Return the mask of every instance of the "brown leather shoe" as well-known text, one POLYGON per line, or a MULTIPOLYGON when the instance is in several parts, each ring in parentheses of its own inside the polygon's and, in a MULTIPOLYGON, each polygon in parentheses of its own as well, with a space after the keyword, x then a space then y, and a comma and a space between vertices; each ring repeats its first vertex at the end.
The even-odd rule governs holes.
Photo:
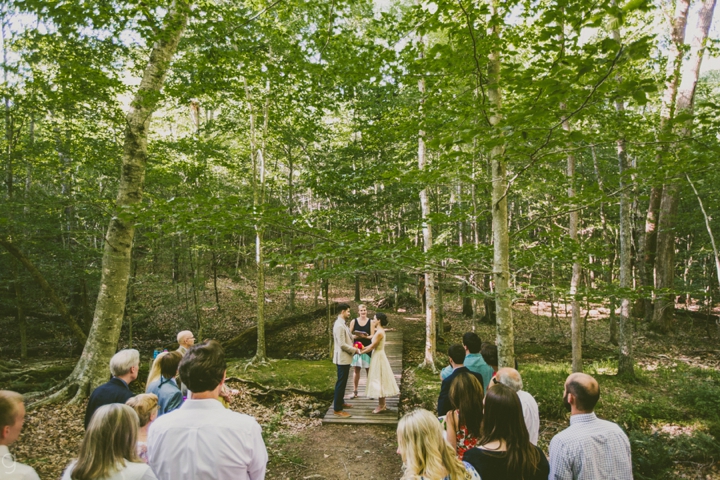
POLYGON ((344 403, 343 406, 344 409, 353 408, 353 405, 352 404, 344 403))
POLYGON ((348 418, 352 416, 352 415, 347 412, 343 411, 334 411, 334 415, 339 417, 348 418))

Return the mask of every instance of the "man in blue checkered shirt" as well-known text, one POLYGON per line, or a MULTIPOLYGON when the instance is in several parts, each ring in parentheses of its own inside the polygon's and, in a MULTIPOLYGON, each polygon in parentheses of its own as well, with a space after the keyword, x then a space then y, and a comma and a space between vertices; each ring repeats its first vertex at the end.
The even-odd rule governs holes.
POLYGON ((627 436, 617 424, 597 418, 593 411, 600 395, 599 385, 592 376, 581 373, 573 373, 566 379, 563 400, 564 406, 571 412, 570 426, 552 439, 550 445, 550 471, 549 480, 600 480, 604 479, 627 480, 633 479, 630 443, 627 436))

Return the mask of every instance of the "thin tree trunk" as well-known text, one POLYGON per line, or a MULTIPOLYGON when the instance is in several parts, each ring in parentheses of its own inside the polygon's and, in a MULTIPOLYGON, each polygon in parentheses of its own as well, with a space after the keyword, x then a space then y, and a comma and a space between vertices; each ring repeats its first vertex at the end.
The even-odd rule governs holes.
MULTIPOLYGON (((628 175, 629 166, 625 138, 621 135, 616 142, 620 183, 620 210, 619 235, 620 239, 619 270, 619 284, 622 294, 620 301, 619 336, 618 341, 619 352, 618 375, 634 376, 634 366, 631 321, 631 300, 629 294, 633 287, 632 280, 632 203, 631 180, 628 175)), ((623 100, 615 100, 615 108, 619 116, 623 114, 625 107, 623 100)), ((618 26, 612 29, 613 38, 619 45, 622 41, 618 26)), ((621 84, 622 79, 619 75, 616 79, 621 84)), ((615 0, 612 5, 616 6, 615 0)))
POLYGON ((195 236, 193 235, 191 243, 188 249, 188 263, 190 267, 190 271, 192 283, 193 304, 193 308, 195 316, 197 333, 196 334, 199 338, 203 338, 203 325, 202 318, 199 306, 198 289, 199 291, 199 270, 200 260, 197 252, 195 236))
POLYGON ((610 298, 609 318, 610 324, 609 332, 610 330, 610 335, 609 342, 614 345, 618 345, 618 338, 617 317, 615 312, 617 307, 615 295, 610 298))
MULTIPOLYGON (((288 209, 290 217, 294 219, 294 196, 293 189, 294 185, 293 181, 294 171, 294 166, 292 154, 292 146, 288 146, 288 167, 289 171, 288 176, 288 209)), ((290 312, 294 312, 295 310, 297 274, 295 265, 291 263, 291 269, 289 290, 289 308, 290 312)), ((294 232, 290 232, 290 251, 291 257, 294 256, 294 232)))
MULTIPOLYGON (((328 348, 330 359, 333 355, 333 321, 331 317, 330 305, 329 300, 329 279, 325 278, 322 281, 323 295, 325 300, 326 314, 326 321, 328 340, 328 348)), ((327 260, 324 261, 327 267, 327 260)))
MULTIPOLYGON (((493 275, 495 287, 496 307, 496 326, 499 367, 514 367, 514 329, 511 305, 511 292, 509 286, 509 246, 507 193, 508 185, 506 160, 504 156, 504 145, 495 145, 491 152, 492 188, 492 222, 494 255, 493 260, 493 275)), ((498 126, 502 119, 501 62, 500 52, 497 46, 501 44, 500 35, 502 20, 498 14, 499 0, 493 0, 491 10, 494 23, 490 33, 494 46, 489 56, 488 83, 487 89, 491 110, 490 122, 496 136, 501 136, 502 132, 498 126)))
MULTIPOLYGON (((421 366, 435 371, 436 339, 436 317, 435 304, 434 277, 430 265, 426 264, 424 276, 425 280, 425 315, 426 335, 424 355, 424 360, 421 366)), ((432 246, 433 238, 431 225, 427 222, 431 213, 430 209, 427 185, 419 193, 422 219, 423 250, 427 256, 432 246)), ((427 162, 426 156, 425 133, 421 125, 418 134, 418 167, 420 171, 424 170, 427 162)), ((424 118, 424 108, 426 87, 425 78, 421 77, 418 82, 418 86, 421 98, 419 107, 421 122, 424 118)), ((426 38, 420 37, 421 48, 425 47, 426 38)), ((424 51, 420 52, 420 58, 424 58, 424 51)))
MULTIPOLYGON (((571 309, 572 313, 571 324, 572 366, 572 372, 583 372, 582 353, 582 337, 580 303, 577 297, 582 271, 578 253, 574 258, 570 285, 571 309)), ((575 196, 575 191, 574 184, 576 159, 574 153, 567 154, 568 200, 573 203, 575 196)), ((579 211, 571 204, 572 211, 569 214, 569 236, 572 243, 578 245, 578 235, 579 211)), ((563 118, 563 128, 566 132, 570 132, 571 128, 569 122, 563 118)), ((565 109, 564 103, 560 108, 565 109)))
POLYGON ((219 293, 217 281, 218 276, 217 273, 218 260, 217 258, 215 249, 216 241, 214 240, 212 244, 211 256, 213 279, 214 294, 216 302, 216 305, 218 312, 221 310, 219 299, 219 293))
MULTIPOLYGON (((125 303, 129 277, 135 220, 115 213, 111 219, 105 239, 100 287, 91 329, 81 357, 69 378, 65 381, 61 390, 46 399, 42 403, 60 400, 74 394, 72 402, 82 401, 96 387, 107 380, 109 360, 116 351, 125 308, 125 303)), ((153 47, 140 84, 127 114, 121 173, 116 204, 116 212, 138 204, 142 198, 147 156, 147 139, 151 118, 161 98, 160 92, 165 80, 169 67, 185 28, 190 8, 188 1, 176 0, 165 15, 161 34, 153 47)))
POLYGON ((16 264, 13 263, 11 268, 12 274, 16 305, 16 317, 20 333, 21 359, 27 359, 27 328, 25 311, 24 306, 24 301, 22 293, 22 287, 19 273, 16 264))
POLYGON ((717 278, 720 279, 720 258, 712 230, 710 225, 709 218, 706 212, 701 198, 694 184, 686 173, 686 179, 687 179, 695 194, 704 217, 706 228, 711 241, 715 263, 716 268, 717 278))
MULTIPOLYGON (((257 348, 253 362, 263 363, 267 361, 265 329, 265 281, 263 241, 264 235, 264 227, 262 217, 262 211, 264 207, 266 174, 265 163, 265 150, 269 118, 269 82, 267 86, 266 99, 263 111, 263 121, 262 144, 253 160, 254 174, 254 183, 254 207, 257 220, 255 225, 256 235, 256 261, 257 283, 257 348)), ((253 144, 251 148, 255 146, 254 123, 251 135, 253 144)))
POLYGON ((354 279, 355 283, 354 294, 354 300, 355 302, 359 302, 361 301, 360 288, 360 277, 359 273, 356 273, 354 279))
MULTIPOLYGON (((632 202, 627 171, 629 167, 625 145, 625 140, 621 138, 617 142, 617 148, 620 182, 620 218, 619 235, 620 239, 619 284, 622 294, 620 301, 619 334, 618 342, 619 350, 619 356, 618 375, 625 375, 634 376, 634 366, 632 340, 631 299, 629 293, 632 289, 632 202)), ((616 109, 621 112, 624 108, 623 102, 616 102, 616 109)))
POLYGON ((438 273, 437 278, 438 292, 436 300, 436 306, 437 328, 437 337, 439 338, 443 336, 444 332, 444 302, 442 284, 442 273, 438 273))

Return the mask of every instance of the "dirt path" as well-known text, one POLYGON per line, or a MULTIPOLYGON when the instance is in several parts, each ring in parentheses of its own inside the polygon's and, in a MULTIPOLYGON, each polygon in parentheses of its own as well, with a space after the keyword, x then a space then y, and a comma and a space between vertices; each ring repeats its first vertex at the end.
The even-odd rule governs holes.
MULTIPOLYGON (((385 480, 401 478, 402 472, 402 459, 397 453, 396 427, 377 425, 329 425, 325 424, 308 428, 289 440, 280 450, 281 455, 275 455, 268 466, 267 480, 291 479, 296 480, 351 480, 370 479, 385 480)), ((390 328, 404 331, 408 325, 402 314, 389 315, 390 328)))
POLYGON ((395 427, 371 425, 323 425, 307 430, 297 438, 290 441, 282 449, 282 455, 277 455, 268 465, 267 480, 293 479, 342 480, 376 479, 381 480, 400 478, 402 464, 400 456, 396 453, 397 445, 395 427))

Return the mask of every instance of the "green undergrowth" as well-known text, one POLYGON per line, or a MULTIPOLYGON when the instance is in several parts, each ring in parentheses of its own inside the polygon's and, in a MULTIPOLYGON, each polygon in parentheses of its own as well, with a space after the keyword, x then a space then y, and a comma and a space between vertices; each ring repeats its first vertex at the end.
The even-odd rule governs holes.
POLYGON ((432 411, 436 411, 437 401, 441 384, 438 370, 437 374, 427 369, 414 368, 406 371, 403 380, 403 395, 405 399, 405 405, 411 409, 418 408, 423 408, 432 411))
POLYGON ((266 365, 251 365, 246 368, 248 360, 238 359, 230 359, 228 363, 228 377, 236 377, 241 379, 258 383, 269 388, 280 389, 294 388, 308 392, 325 393, 333 391, 336 378, 336 366, 329 360, 304 360, 288 359, 272 360, 266 365))
MULTIPOLYGON (((617 377, 617 362, 612 359, 600 359, 586 366, 585 371, 597 378, 601 389, 601 398, 596 408, 599 417, 618 423, 628 434, 632 447, 635 478, 640 480, 677 478, 676 469, 685 466, 710 466, 720 458, 720 372, 679 364, 673 367, 655 366, 650 369, 637 368, 634 380, 617 377)), ((565 428, 568 416, 562 404, 563 384, 571 370, 568 362, 521 363, 519 368, 524 382, 524 389, 532 394, 538 402, 541 422, 561 423, 560 429, 565 428)), ((441 384, 437 375, 425 370, 411 369, 406 374, 410 381, 405 384, 409 407, 434 410, 441 384)), ((547 450, 549 438, 541 438, 540 445, 547 450)))
MULTIPOLYGON (((632 447, 635 479, 676 478, 672 471, 675 465, 692 464, 710 465, 720 457, 720 372, 679 364, 673 367, 655 366, 651 369, 636 368, 636 377, 632 379, 618 377, 616 360, 595 361, 585 369, 599 381, 602 397, 596 408, 597 416, 616 422, 628 432, 632 447)), ((538 402, 541 420, 562 421, 568 417, 561 402, 564 382, 570 370, 569 363, 547 363, 521 366, 521 370, 526 390, 533 394, 538 402)))

